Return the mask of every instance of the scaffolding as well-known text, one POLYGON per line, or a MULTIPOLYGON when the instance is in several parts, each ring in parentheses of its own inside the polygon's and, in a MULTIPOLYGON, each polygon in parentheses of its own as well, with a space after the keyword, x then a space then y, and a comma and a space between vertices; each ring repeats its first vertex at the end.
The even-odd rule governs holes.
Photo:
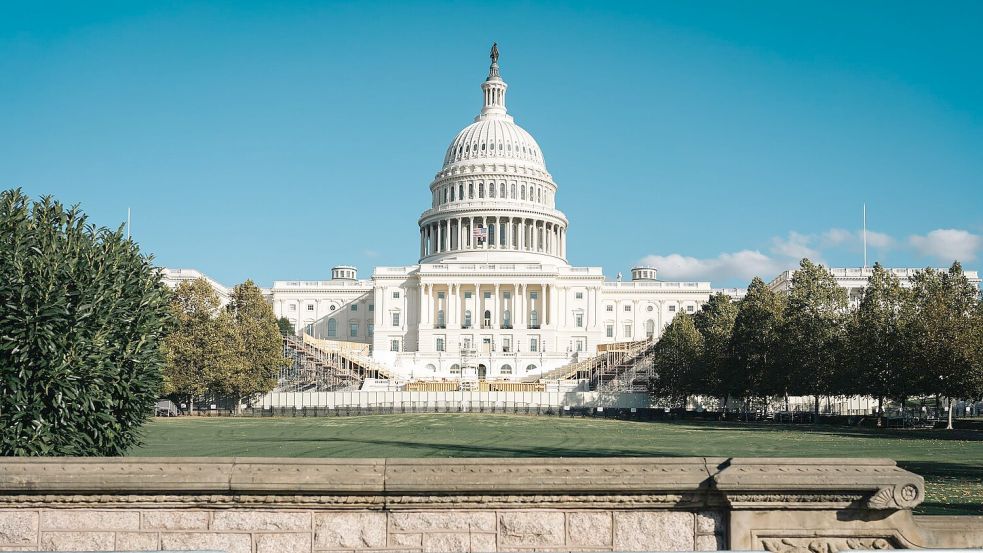
POLYGON ((391 377, 386 368, 360 352, 343 349, 324 349, 318 346, 316 341, 306 335, 302 337, 292 336, 283 336, 284 355, 292 362, 281 370, 274 392, 322 392, 359 390, 366 378, 387 379, 391 377))
POLYGON ((652 375, 654 339, 647 339, 641 341, 604 344, 598 346, 598 354, 552 370, 538 377, 531 378, 526 381, 565 380, 586 380, 589 389, 595 391, 644 392, 648 391, 648 383, 652 375))

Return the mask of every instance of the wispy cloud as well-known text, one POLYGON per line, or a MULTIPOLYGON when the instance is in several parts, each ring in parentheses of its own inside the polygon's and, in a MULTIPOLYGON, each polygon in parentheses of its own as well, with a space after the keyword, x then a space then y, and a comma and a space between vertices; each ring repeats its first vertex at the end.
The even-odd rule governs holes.
POLYGON ((703 259, 675 254, 665 256, 650 255, 641 260, 642 264, 656 267, 661 277, 667 279, 690 280, 724 280, 736 278, 748 280, 755 276, 768 278, 786 268, 783 263, 759 251, 751 250, 743 250, 733 253, 723 253, 716 257, 703 259))
POLYGON ((947 263, 957 260, 965 262, 974 260, 979 252, 983 247, 983 237, 961 229, 936 229, 924 235, 913 235, 908 238, 909 243, 919 254, 947 263))

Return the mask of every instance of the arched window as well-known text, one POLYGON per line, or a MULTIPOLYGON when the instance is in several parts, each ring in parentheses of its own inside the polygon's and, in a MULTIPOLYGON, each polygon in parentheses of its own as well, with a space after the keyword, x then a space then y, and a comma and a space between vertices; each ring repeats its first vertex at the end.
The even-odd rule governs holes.
POLYGON ((491 198, 495 198, 496 196, 496 188, 494 183, 490 183, 489 186, 489 197, 491 198))
POLYGON ((484 312, 483 323, 483 328, 489 328, 491 325, 491 311, 489 310, 485 310, 484 312))
POLYGON ((471 310, 467 310, 465 311, 464 320, 464 328, 470 328, 472 324, 472 314, 471 310))
POLYGON ((478 197, 480 198, 484 198, 484 185, 483 183, 479 183, 478 188, 478 197))
POLYGON ((469 183, 468 186, 468 195, 469 199, 473 199, 474 197, 474 188, 473 183, 469 183))
POLYGON ((337 333, 337 321, 333 318, 328 319, 327 327, 328 337, 336 337, 337 333))
POLYGON ((460 186, 459 184, 458 196, 459 200, 463 200, 465 196, 464 193, 464 187, 462 183, 460 186))
POLYGON ((541 203, 542 201, 542 190, 543 189, 539 188, 537 190, 537 202, 541 203))
POLYGON ((461 373, 461 368, 459 364, 453 364, 450 368, 450 374, 455 375, 460 375, 461 373))
POLYGON ((516 196, 516 187, 515 183, 512 183, 510 189, 510 198, 515 200, 516 196))
POLYGON ((455 199, 455 189, 452 185, 450 188, 450 201, 452 201, 452 203, 455 199))
POLYGON ((500 193, 499 197, 504 198, 506 197, 506 186, 504 182, 500 184, 500 193))
POLYGON ((513 373, 511 365, 507 364, 504 364, 500 369, 500 374, 505 374, 510 375, 513 373))
POLYGON ((427 368, 425 369, 432 372, 436 372, 436 367, 432 364, 427 364, 425 368, 427 368))
POLYGON ((655 325, 653 320, 648 320, 646 323, 646 336, 651 339, 654 335, 655 325))
POLYGON ((447 203, 448 199, 448 191, 446 187, 444 188, 443 189, 443 203, 447 203))
POLYGON ((524 200, 526 199, 526 187, 527 186, 523 185, 521 187, 521 199, 524 200))
POLYGON ((536 370, 537 369, 536 365, 532 364, 528 364, 526 368, 526 372, 531 372, 536 370))

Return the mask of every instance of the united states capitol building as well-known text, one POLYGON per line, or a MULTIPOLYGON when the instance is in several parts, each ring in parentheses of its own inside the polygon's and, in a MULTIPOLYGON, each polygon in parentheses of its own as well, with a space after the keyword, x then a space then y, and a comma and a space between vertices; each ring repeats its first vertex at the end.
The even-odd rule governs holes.
MULTIPOLYGON (((547 168, 543 151, 530 133, 515 123, 506 106, 507 85, 500 75, 497 49, 493 49, 488 76, 481 84, 482 106, 474 121, 456 134, 447 148, 441 166, 429 186, 429 205, 419 217, 419 249, 415 265, 375 268, 370 279, 360 279, 354 266, 334 266, 330 280, 307 281, 291 280, 277 281, 266 291, 276 316, 288 319, 297 332, 323 344, 346 344, 349 349, 361 348, 396 381, 453 381, 465 378, 502 381, 528 381, 596 354, 604 345, 654 340, 678 312, 694 313, 715 291, 709 282, 674 282, 659 280, 655 267, 633 267, 629 280, 607 278, 600 267, 572 267, 566 259, 568 219, 559 208, 558 186, 547 168)), ((165 269, 165 280, 170 284, 203 275, 192 269, 165 269)), ((785 287, 792 273, 784 273, 771 283, 773 288, 785 287)), ((224 300, 228 292, 220 283, 209 281, 224 300)), ((847 276, 856 280, 870 269, 856 269, 847 276)), ((734 300, 742 298, 744 290, 728 290, 734 300)))

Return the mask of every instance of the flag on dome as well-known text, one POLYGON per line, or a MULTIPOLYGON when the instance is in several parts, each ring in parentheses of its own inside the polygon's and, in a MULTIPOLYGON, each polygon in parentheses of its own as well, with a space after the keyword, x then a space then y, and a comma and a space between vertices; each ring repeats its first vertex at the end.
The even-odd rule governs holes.
POLYGON ((472 234, 473 238, 480 241, 487 241, 487 228, 483 227, 474 227, 472 234))

